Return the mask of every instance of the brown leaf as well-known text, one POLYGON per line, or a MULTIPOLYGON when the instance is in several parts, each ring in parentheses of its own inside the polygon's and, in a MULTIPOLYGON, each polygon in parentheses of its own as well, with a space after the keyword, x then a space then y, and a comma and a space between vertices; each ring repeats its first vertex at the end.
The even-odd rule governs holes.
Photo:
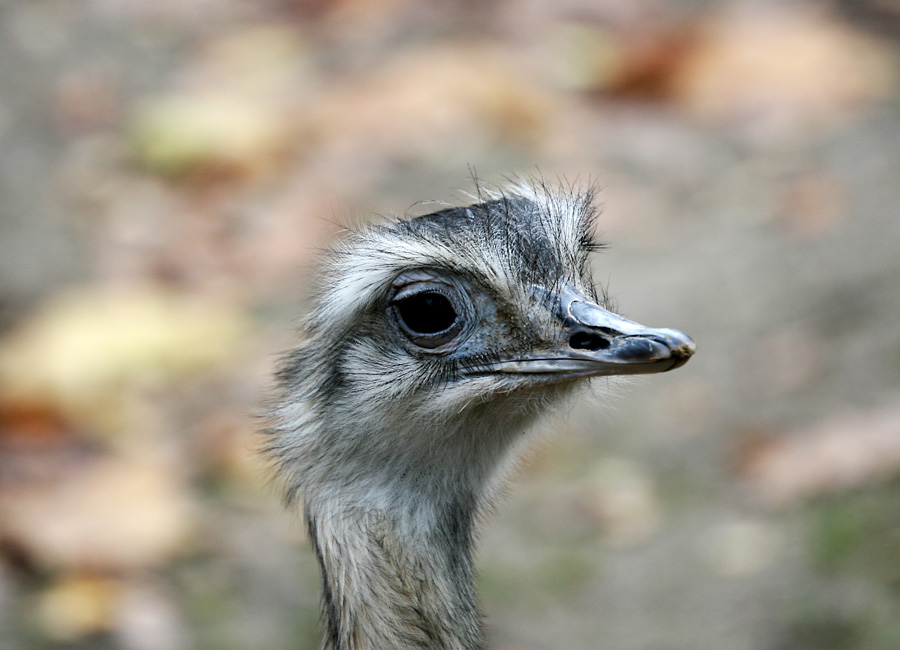
POLYGON ((850 489, 892 478, 900 473, 900 408, 892 405, 873 412, 852 414, 824 422, 812 430, 781 438, 765 445, 757 445, 749 459, 745 472, 753 491, 766 504, 777 507, 812 498, 821 494, 850 489))
POLYGON ((809 170, 790 180, 785 187, 778 222, 799 237, 805 239, 815 239, 828 233, 841 224, 848 216, 848 202, 847 191, 840 177, 834 174, 819 170, 809 170))
POLYGON ((513 140, 534 141, 553 109, 551 98, 501 51, 488 45, 472 43, 467 48, 430 46, 403 51, 355 83, 342 82, 309 110, 310 135, 323 145, 338 152, 418 150, 438 146, 443 142, 455 143, 463 133, 477 133, 480 129, 513 140))
POLYGON ((187 486, 168 465, 143 454, 140 458, 125 458, 108 455, 100 456, 86 462, 70 463, 51 479, 3 484, 0 488, 0 537, 22 550, 38 565, 59 570, 90 570, 106 572, 159 566, 183 551, 192 527, 192 506, 187 497, 187 486))
POLYGON ((885 46, 873 37, 854 31, 823 13, 810 10, 760 9, 754 7, 752 11, 734 12, 709 21, 672 81, 674 100, 686 111, 702 119, 740 127, 760 136, 775 137, 839 124, 869 105, 887 97, 893 85, 891 56, 885 46))

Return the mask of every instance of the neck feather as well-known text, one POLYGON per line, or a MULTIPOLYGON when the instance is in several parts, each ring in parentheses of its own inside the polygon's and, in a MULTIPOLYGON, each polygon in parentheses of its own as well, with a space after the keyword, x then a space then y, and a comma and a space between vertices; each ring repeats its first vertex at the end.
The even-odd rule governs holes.
POLYGON ((307 504, 307 524, 323 573, 323 610, 326 627, 325 650, 424 650, 477 650, 484 647, 480 613, 473 583, 472 532, 475 515, 470 500, 443 499, 421 501, 416 508, 405 512, 362 503, 337 507, 333 504, 307 504))
POLYGON ((473 405, 439 428, 419 429, 401 420, 357 418, 353 426, 321 426, 329 418, 314 418, 315 410, 285 410, 272 453, 287 473, 289 498, 302 495, 309 533, 323 573, 323 612, 326 631, 324 650, 483 650, 484 644, 481 616, 473 583, 472 547, 475 526, 493 502, 508 468, 536 411, 522 392, 507 398, 502 409, 491 403, 473 405))

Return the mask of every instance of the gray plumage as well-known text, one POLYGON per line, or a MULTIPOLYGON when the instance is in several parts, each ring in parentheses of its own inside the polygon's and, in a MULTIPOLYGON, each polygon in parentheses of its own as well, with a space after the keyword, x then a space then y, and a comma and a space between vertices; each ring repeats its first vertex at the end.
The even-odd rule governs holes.
POLYGON ((659 372, 683 365, 695 349, 690 339, 676 330, 653 330, 625 320, 609 310, 592 282, 589 255, 594 249, 592 193, 521 184, 501 194, 479 193, 480 202, 415 218, 374 225, 350 234, 326 257, 313 307, 301 325, 301 342, 282 362, 265 451, 274 461, 291 504, 302 505, 323 575, 325 650, 476 650, 484 647, 484 635, 473 580, 472 543, 477 522, 490 507, 535 418, 591 376, 659 372))

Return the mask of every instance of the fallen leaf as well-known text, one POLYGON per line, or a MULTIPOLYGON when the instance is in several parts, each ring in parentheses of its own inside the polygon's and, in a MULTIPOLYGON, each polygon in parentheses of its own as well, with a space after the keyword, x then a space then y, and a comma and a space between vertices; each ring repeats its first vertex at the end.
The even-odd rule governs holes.
POLYGON ((188 497, 188 486, 169 465, 145 453, 140 457, 126 457, 104 454, 79 462, 71 462, 56 475, 38 480, 6 482, 0 486, 0 537, 24 552, 37 565, 55 570, 111 572, 160 566, 185 551, 193 526, 193 506, 188 497))
POLYGON ((196 174, 242 179, 259 178, 277 164, 288 150, 293 137, 287 121, 268 103, 239 95, 221 92, 176 94, 147 100, 135 114, 132 127, 132 137, 138 160, 149 169, 165 176, 179 178, 196 174))
POLYGON ((310 136, 322 147, 355 155, 372 150, 403 153, 458 142, 460 134, 485 132, 489 135, 516 141, 535 142, 543 126, 554 111, 554 103, 551 96, 519 69, 502 51, 484 44, 471 43, 467 48, 431 46, 402 51, 384 65, 367 72, 367 77, 352 83, 344 81, 327 92, 320 102, 313 104, 304 116, 308 120, 310 136))
POLYGON ((56 409, 71 421, 86 428, 119 436, 123 430, 122 409, 127 407, 128 392, 140 387, 172 385, 180 379, 221 369, 234 357, 247 330, 247 320, 236 306, 210 299, 182 295, 150 286, 109 289, 83 289, 57 295, 0 341, 0 401, 7 412, 56 409))
POLYGON ((781 507, 813 498, 819 495, 851 489, 889 479, 900 474, 900 408, 892 405, 869 413, 852 414, 824 422, 812 430, 782 437, 764 444, 758 444, 748 458, 745 474, 754 493, 766 504, 772 507, 781 507))
POLYGON ((71 575, 64 577, 41 595, 37 605, 38 622, 45 635, 58 641, 73 641, 107 629, 110 625, 118 588, 118 584, 113 580, 93 575, 71 575))
POLYGON ((687 54, 672 81, 673 100, 687 112, 701 119, 738 127, 760 137, 775 138, 841 124, 867 107, 889 96, 893 85, 892 57, 886 46, 874 37, 854 30, 824 13, 806 9, 754 9, 737 11, 711 19, 699 33, 697 43, 687 54))

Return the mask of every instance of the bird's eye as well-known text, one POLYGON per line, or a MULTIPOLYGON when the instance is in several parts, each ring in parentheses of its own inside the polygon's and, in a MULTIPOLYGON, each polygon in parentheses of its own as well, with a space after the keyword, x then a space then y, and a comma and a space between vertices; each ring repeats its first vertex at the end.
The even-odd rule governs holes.
POLYGON ((443 295, 433 292, 424 292, 401 300, 396 303, 397 312, 401 320, 412 333, 419 334, 437 334, 451 327, 458 317, 450 301, 443 295))
POLYGON ((435 349, 453 340, 462 330, 463 323, 453 303, 446 295, 433 291, 424 291, 396 300, 393 304, 394 312, 404 334, 417 346, 427 349, 435 349))

